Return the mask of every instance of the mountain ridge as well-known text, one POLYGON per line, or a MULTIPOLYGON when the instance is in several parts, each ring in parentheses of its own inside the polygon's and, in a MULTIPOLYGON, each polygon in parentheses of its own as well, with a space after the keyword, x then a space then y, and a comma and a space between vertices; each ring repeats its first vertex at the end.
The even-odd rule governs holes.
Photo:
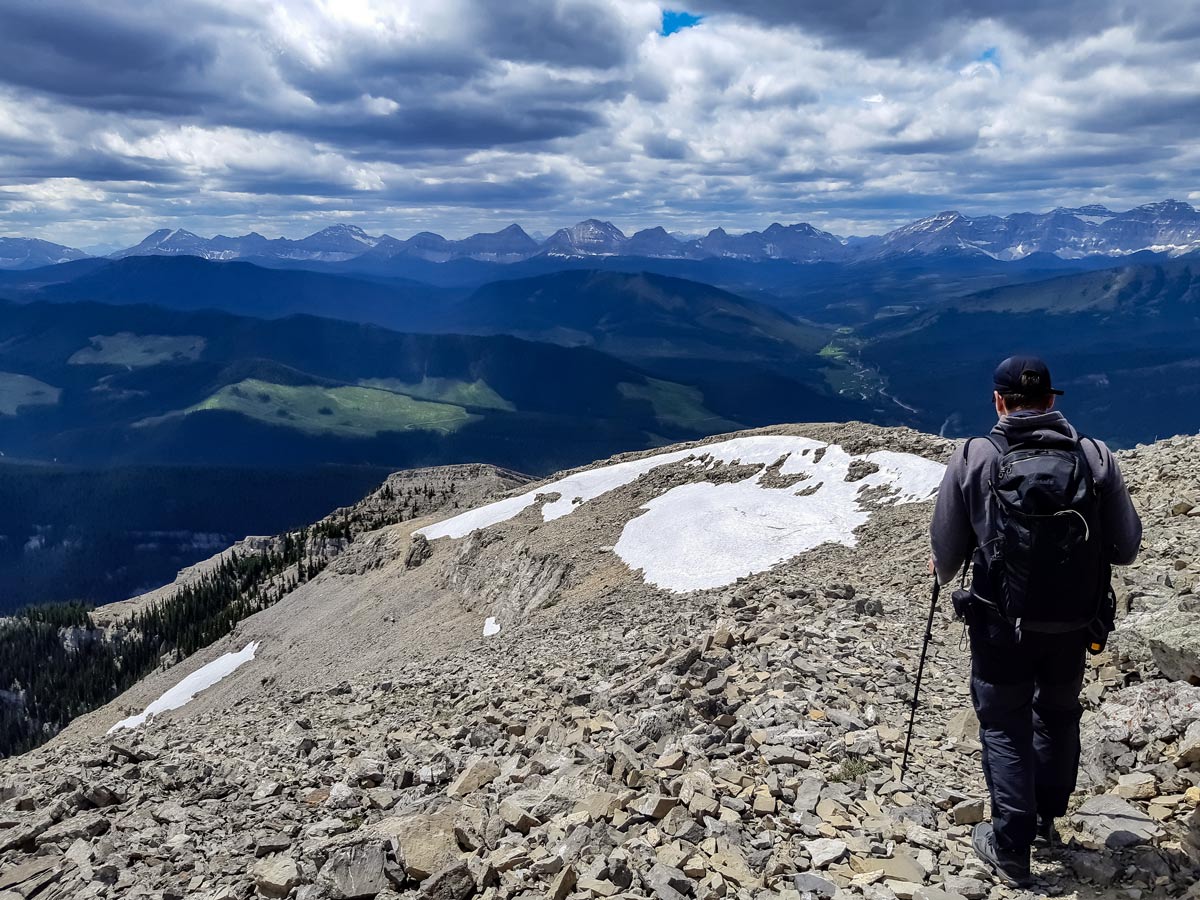
MULTIPOLYGON (((775 222, 764 230, 730 234, 718 226, 699 238, 680 240, 658 225, 627 236, 610 222, 592 218, 558 230, 543 241, 536 241, 517 224, 455 240, 427 231, 402 240, 388 235, 373 236, 356 226, 341 222, 299 239, 266 238, 254 231, 239 237, 204 238, 182 229, 161 228, 135 246, 112 253, 110 259, 138 255, 195 255, 210 259, 271 259, 281 261, 344 262, 362 257, 384 259, 403 256, 437 263, 457 259, 511 263, 542 255, 573 257, 628 255, 660 258, 825 261, 851 262, 949 250, 986 255, 999 260, 1017 260, 1035 253, 1051 253, 1067 260, 1095 256, 1122 256, 1146 250, 1175 256, 1200 251, 1200 212, 1186 202, 1167 199, 1116 212, 1096 203, 1076 208, 1058 207, 1046 213, 1023 212, 972 217, 950 210, 928 216, 879 235, 841 237, 802 222, 786 226, 775 222)), ((27 268, 88 256, 81 251, 33 239, 0 237, 0 268, 27 268)))
MULTIPOLYGON (((718 367, 704 360, 676 359, 671 366, 633 359, 652 329, 631 332, 627 320, 606 339, 618 356, 575 340, 564 343, 534 342, 497 329, 485 334, 402 332, 350 321, 300 315, 261 319, 220 311, 90 302, 0 302, 0 386, 11 409, 0 417, 0 448, 11 456, 89 464, 169 462, 258 466, 331 462, 412 465, 481 459, 536 473, 615 450, 790 418, 866 417, 872 405, 837 395, 823 380, 822 371, 841 366, 812 352, 824 331, 806 329, 781 313, 737 300, 728 338, 741 356, 718 367), (758 353, 788 347, 775 371, 758 364, 758 353), (756 324, 774 323, 775 336, 760 333, 756 324)), ((699 292, 691 307, 685 293, 667 297, 680 307, 665 315, 655 347, 702 351, 706 333, 687 318, 690 307, 715 316, 726 295, 705 286, 679 282, 688 291, 699 292)), ((642 294, 634 289, 628 298, 636 310, 642 294)))

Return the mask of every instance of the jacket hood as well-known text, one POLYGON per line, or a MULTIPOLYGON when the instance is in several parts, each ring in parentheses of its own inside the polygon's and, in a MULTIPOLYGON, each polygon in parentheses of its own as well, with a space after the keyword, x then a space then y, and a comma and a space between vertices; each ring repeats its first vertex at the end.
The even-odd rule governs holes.
POLYGON ((1078 440, 1077 432, 1061 412, 1052 410, 1045 412, 1035 412, 1019 411, 1001 418, 991 431, 1006 439, 1011 447, 1018 444, 1050 446, 1072 444, 1078 440))

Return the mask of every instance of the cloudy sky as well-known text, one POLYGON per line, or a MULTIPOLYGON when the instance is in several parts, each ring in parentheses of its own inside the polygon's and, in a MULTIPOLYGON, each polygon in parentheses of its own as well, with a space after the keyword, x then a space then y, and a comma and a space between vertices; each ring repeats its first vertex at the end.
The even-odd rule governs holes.
POLYGON ((197 231, 299 236, 339 220, 403 237, 427 228, 454 237, 515 222, 543 232, 591 215, 610 219, 627 231, 655 223, 681 231, 760 228, 773 221, 807 221, 838 233, 871 233, 940 209, 997 213, 1099 202, 1122 208, 1168 197, 1200 202, 1200 3, 1195 0, 920 0, 696 0, 682 5, 645 0, 235 0, 0 0, 0 234, 37 236, 81 247, 128 245, 163 224, 197 231))

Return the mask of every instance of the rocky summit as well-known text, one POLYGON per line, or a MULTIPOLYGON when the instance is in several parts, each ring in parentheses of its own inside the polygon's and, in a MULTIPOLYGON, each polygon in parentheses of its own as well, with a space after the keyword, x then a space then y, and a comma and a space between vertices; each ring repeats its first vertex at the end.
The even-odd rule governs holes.
POLYGON ((238 625, 231 637, 150 677, 37 750, 0 763, 0 898, 325 899, 329 898, 767 900, 1197 897, 1200 833, 1200 648, 1195 621, 1200 541, 1200 438, 1177 438, 1119 454, 1147 534, 1141 560, 1117 575, 1123 620, 1107 651, 1088 665, 1082 781, 1053 846, 1035 852, 1036 885, 1026 892, 999 885, 971 854, 969 829, 988 815, 961 626, 944 607, 936 615, 908 777, 899 768, 930 589, 926 532, 937 478, 953 442, 911 431, 849 424, 780 427, 621 457, 532 485, 497 477, 433 514, 359 534, 318 575, 238 625))

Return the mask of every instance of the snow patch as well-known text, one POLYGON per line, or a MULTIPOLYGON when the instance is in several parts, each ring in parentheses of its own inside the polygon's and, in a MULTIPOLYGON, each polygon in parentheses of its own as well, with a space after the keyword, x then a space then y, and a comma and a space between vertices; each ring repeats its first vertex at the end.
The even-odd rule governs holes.
POLYGON ((578 505, 632 482, 642 475, 660 466, 697 456, 710 455, 714 449, 724 445, 718 444, 708 447, 662 454, 576 473, 518 496, 503 499, 422 529, 418 532, 430 540, 443 537, 461 538, 473 531, 489 527, 511 519, 546 495, 558 494, 558 499, 545 502, 542 507, 543 521, 551 521, 568 514, 578 505))
POLYGON ((187 676, 149 705, 142 713, 122 720, 109 729, 108 734, 124 729, 136 728, 155 715, 182 707, 202 691, 216 684, 247 662, 253 659, 259 646, 259 642, 251 642, 238 652, 225 654, 187 676))
POLYGON ((544 522, 566 516, 580 505, 627 484, 658 467, 682 461, 693 467, 721 463, 769 466, 783 459, 778 474, 805 476, 788 488, 764 486, 765 471, 740 482, 725 484, 699 482, 676 487, 643 506, 644 514, 626 524, 614 551, 631 569, 643 571, 646 581, 669 590, 682 591, 725 585, 748 573, 761 571, 828 541, 855 546, 854 530, 869 520, 870 510, 861 500, 860 491, 873 487, 892 503, 920 502, 934 496, 945 466, 917 455, 884 451, 853 457, 839 446, 800 436, 757 435, 651 456, 573 474, 541 487, 461 514, 419 531, 428 539, 455 538, 504 522, 539 502, 544 522), (853 483, 845 480, 853 462, 872 465, 878 469, 853 483))
POLYGON ((871 510, 861 502, 860 491, 869 488, 882 489, 892 503, 920 502, 935 494, 945 466, 915 455, 881 451, 854 458, 836 445, 829 445, 819 463, 809 455, 793 452, 783 464, 780 475, 805 473, 808 477, 788 489, 763 486, 763 473, 740 482, 721 484, 702 482, 677 487, 643 505, 644 514, 627 523, 613 551, 632 569, 641 570, 647 583, 678 592, 725 586, 743 576, 759 572, 828 542, 856 546, 855 530, 869 520, 871 510), (845 480, 851 461, 874 463, 878 470, 852 483, 845 480))
POLYGON ((483 626, 483 637, 489 637, 500 633, 501 629, 500 625, 495 617, 487 617, 483 626))

